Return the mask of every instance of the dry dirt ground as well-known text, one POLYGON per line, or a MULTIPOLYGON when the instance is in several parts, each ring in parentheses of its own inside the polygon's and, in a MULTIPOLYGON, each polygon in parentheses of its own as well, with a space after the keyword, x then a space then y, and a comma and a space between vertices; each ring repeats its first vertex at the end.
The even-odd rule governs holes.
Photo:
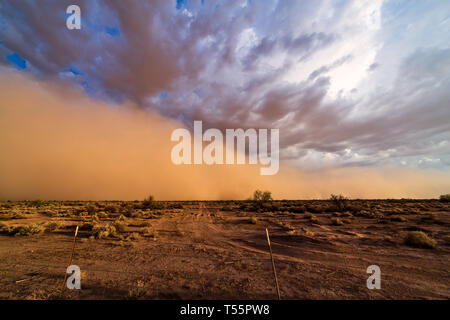
POLYGON ((450 204, 436 200, 352 200, 341 206, 330 201, 273 201, 266 203, 247 201, 201 202, 49 202, 38 200, 25 202, 0 202, 0 299, 61 299, 59 294, 70 255, 75 227, 80 227, 72 263, 81 267, 81 290, 65 290, 62 299, 276 299, 275 286, 265 230, 269 229, 282 299, 450 299, 450 204), (421 248, 405 244, 405 239, 412 231, 421 231, 435 241, 435 248, 421 248), (381 269, 381 290, 369 290, 365 284, 369 274, 365 272, 369 265, 378 265, 381 269))

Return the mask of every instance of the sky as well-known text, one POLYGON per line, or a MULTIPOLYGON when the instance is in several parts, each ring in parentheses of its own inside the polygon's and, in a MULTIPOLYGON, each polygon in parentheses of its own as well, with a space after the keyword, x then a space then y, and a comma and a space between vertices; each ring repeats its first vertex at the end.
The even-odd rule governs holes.
MULTIPOLYGON (((242 0, 238 1, 179 0, 169 1, 38 1, 4 0, 0 3, 0 76, 4 79, 21 79, 14 88, 16 97, 5 91, 0 111, 12 117, 6 102, 21 108, 21 95, 55 95, 55 106, 86 99, 92 107, 83 111, 87 120, 100 110, 132 108, 137 122, 147 114, 170 126, 184 126, 191 128, 194 120, 202 120, 204 128, 280 128, 280 156, 284 166, 302 176, 312 174, 322 183, 310 190, 304 187, 292 188, 297 183, 274 176, 283 187, 279 195, 288 197, 323 197, 335 187, 335 191, 363 197, 384 196, 379 189, 387 187, 392 196, 431 196, 449 192, 450 184, 444 183, 450 172, 450 2, 446 0, 271 1, 242 0), (73 3, 81 7, 81 30, 67 30, 65 9, 73 3), (377 175, 383 183, 367 187, 359 193, 361 172, 377 175), (345 172, 344 179, 324 172, 345 172), (350 180, 341 186, 342 179, 350 180)), ((241 192, 234 194, 230 185, 212 194, 205 192, 182 194, 178 198, 242 197, 258 184, 246 183, 241 192)), ((3 160, 0 169, 14 180, 14 170, 3 160)), ((13 197, 32 197, 40 193, 32 190, 25 195, 15 191, 7 194, 13 197)), ((209 178, 210 174, 192 172, 182 179, 193 181, 199 174, 209 178)), ((114 193, 96 193, 95 197, 121 196, 114 193)), ((35 170, 50 163, 48 159, 36 164, 35 170)), ((16 190, 32 184, 26 178, 16 190)), ((3 146, 14 144, 3 135, 3 146)), ((170 193, 160 193, 163 198, 178 197, 170 193)), ((9 121, 12 132, 20 127, 9 121)), ((57 194, 49 189, 44 194, 50 196, 57 194)), ((46 108, 36 101, 34 108, 46 108)), ((61 114, 61 110, 54 107, 52 113, 61 114)), ((86 152, 83 142, 79 142, 81 151, 86 152)), ((128 196, 139 195, 145 191, 136 191, 128 196)), ((90 197, 88 192, 79 197, 90 197)))

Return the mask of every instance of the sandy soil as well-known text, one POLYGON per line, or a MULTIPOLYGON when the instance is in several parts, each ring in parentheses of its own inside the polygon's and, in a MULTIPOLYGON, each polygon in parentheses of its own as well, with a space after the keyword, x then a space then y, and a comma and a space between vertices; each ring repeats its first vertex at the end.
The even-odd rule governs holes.
POLYGON ((146 206, 139 202, 0 202, 0 225, 4 228, 0 235, 0 299, 53 299, 58 297, 70 255, 75 227, 81 226, 72 263, 78 265, 82 270, 81 290, 65 290, 62 297, 66 299, 276 299, 275 285, 265 232, 265 228, 269 228, 282 299, 450 299, 450 204, 434 200, 353 200, 340 210, 329 201, 278 201, 262 204, 241 201, 219 202, 160 202, 146 206), (422 231, 437 242, 434 249, 410 247, 403 242, 409 231, 422 231), (374 264, 381 268, 381 290, 370 290, 366 287, 367 267, 374 264), (12 234, 7 228, 30 225, 44 226, 46 230, 33 235, 12 234), (116 226, 110 234, 98 232, 107 224, 116 226))

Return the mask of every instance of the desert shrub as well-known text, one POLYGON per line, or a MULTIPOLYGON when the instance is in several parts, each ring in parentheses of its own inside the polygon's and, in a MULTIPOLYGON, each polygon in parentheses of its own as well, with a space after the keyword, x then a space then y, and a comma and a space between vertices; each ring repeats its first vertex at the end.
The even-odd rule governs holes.
POLYGON ((9 235, 12 230, 13 227, 10 226, 2 222, 0 222, 0 234, 9 235))
POLYGON ((372 211, 362 210, 354 214, 356 215, 356 216, 369 218, 376 219, 380 219, 384 218, 384 215, 381 213, 376 211, 372 211))
POLYGON ((182 204, 180 203, 167 203, 166 205, 166 209, 182 209, 184 208, 182 204))
POLYGON ((131 233, 127 238, 127 240, 139 240, 141 238, 139 233, 135 232, 131 233))
POLYGON ((332 225, 338 226, 343 225, 343 223, 341 219, 337 218, 333 218, 331 219, 332 225))
POLYGON ((36 207, 40 207, 48 204, 48 202, 44 200, 40 199, 37 199, 32 201, 31 200, 30 205, 36 207))
POLYGON ((44 225, 45 231, 50 232, 51 232, 55 231, 61 227, 60 223, 56 222, 49 222, 44 225))
MULTIPOLYGON (((163 209, 164 207, 164 205, 160 202, 156 201, 152 194, 142 201, 141 209, 163 209)), ((138 208, 139 208, 138 204, 133 207, 138 208)))
POLYGON ((353 215, 349 212, 347 211, 340 214, 342 215, 340 216, 345 217, 352 217, 353 215))
POLYGON ((143 200, 142 205, 145 207, 151 207, 154 203, 155 202, 154 197, 153 195, 149 195, 148 197, 143 200))
POLYGON ((145 237, 149 237, 155 239, 156 239, 157 235, 157 231, 156 231, 150 227, 146 227, 142 229, 142 233, 145 237))
POLYGON ((137 227, 147 227, 151 226, 151 223, 149 222, 143 222, 139 224, 134 225, 137 227))
POLYGON ((102 219, 104 219, 108 218, 108 214, 106 212, 102 211, 101 211, 99 212, 98 212, 97 216, 102 219))
POLYGON ((45 230, 44 226, 32 223, 24 226, 20 226, 16 227, 14 231, 14 235, 19 236, 27 236, 36 235, 41 233, 45 230))
POLYGON ((112 225, 114 226, 117 232, 122 233, 122 232, 126 232, 127 228, 127 226, 124 222, 120 220, 116 220, 112 225))
POLYGON ((273 200, 272 196, 270 191, 264 191, 264 192, 260 190, 256 190, 253 195, 253 200, 256 201, 260 201, 265 202, 273 200))
POLYGON ((249 219, 249 223, 253 224, 257 224, 258 220, 256 217, 253 217, 249 219))
POLYGON ((446 195, 441 195, 440 197, 440 201, 445 202, 450 202, 450 194, 444 194, 446 195))
POLYGON ((145 284, 143 281, 139 280, 138 280, 134 286, 130 288, 128 294, 127 298, 130 300, 135 300, 145 296, 146 292, 145 288, 145 284))
POLYGON ((348 199, 342 195, 341 194, 337 195, 331 194, 330 199, 330 200, 334 205, 337 211, 343 211, 347 209, 348 205, 348 199))
POLYGON ((262 195, 262 199, 260 200, 265 201, 269 201, 273 200, 272 195, 270 191, 264 191, 262 195))
POLYGON ((309 221, 315 224, 319 224, 319 220, 318 219, 314 214, 308 213, 306 214, 305 215, 305 216, 308 220, 309 218, 309 221))
POLYGON ((22 219, 26 217, 22 214, 17 212, 10 212, 5 214, 0 214, 0 220, 7 220, 18 219, 22 219))
POLYGON ((253 196, 253 200, 256 201, 261 201, 262 199, 262 191, 258 190, 255 190, 253 196))
POLYGON ((426 248, 431 249, 436 247, 436 241, 428 236, 428 235, 421 231, 409 231, 404 239, 404 243, 409 246, 421 248, 426 248))
POLYGON ((289 210, 290 212, 299 213, 304 213, 306 210, 307 209, 303 206, 296 206, 294 207, 290 207, 289 210))
POLYGON ((92 231, 96 225, 92 222, 87 222, 83 223, 80 227, 79 225, 79 230, 86 231, 92 231))
POLYGON ((92 231, 95 238, 100 239, 109 238, 107 237, 113 236, 113 237, 117 236, 117 231, 115 227, 111 224, 106 224, 108 225, 101 226, 95 225, 92 231))
POLYGON ((110 213, 114 213, 118 212, 118 208, 116 206, 112 205, 108 205, 104 207, 104 211, 110 213))
POLYGON ((90 215, 94 215, 97 211, 97 207, 94 205, 88 205, 86 208, 87 213, 90 215))
POLYGON ((322 211, 322 209, 321 208, 314 205, 307 205, 306 207, 306 211, 312 213, 321 213, 322 211))

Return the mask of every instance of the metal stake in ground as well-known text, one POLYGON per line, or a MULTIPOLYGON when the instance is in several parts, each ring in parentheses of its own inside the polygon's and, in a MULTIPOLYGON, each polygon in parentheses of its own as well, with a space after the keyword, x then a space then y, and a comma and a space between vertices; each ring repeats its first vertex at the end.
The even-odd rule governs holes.
MULTIPOLYGON (((78 227, 79 229, 78 225, 76 228, 74 237, 73 242, 72 249, 68 265, 68 268, 72 263, 72 261, 75 247, 76 239, 78 232, 78 227)), ((63 283, 61 289, 61 290, 60 296, 62 296, 64 288, 66 284, 67 278, 67 271, 66 271, 63 283)))
POLYGON ((278 296, 278 300, 281 300, 279 286, 276 271, 273 256, 272 252, 271 243, 270 241, 268 229, 266 227, 266 232, 268 244, 269 247, 272 264, 272 267, 274 275, 276 286, 277 294, 278 296))

